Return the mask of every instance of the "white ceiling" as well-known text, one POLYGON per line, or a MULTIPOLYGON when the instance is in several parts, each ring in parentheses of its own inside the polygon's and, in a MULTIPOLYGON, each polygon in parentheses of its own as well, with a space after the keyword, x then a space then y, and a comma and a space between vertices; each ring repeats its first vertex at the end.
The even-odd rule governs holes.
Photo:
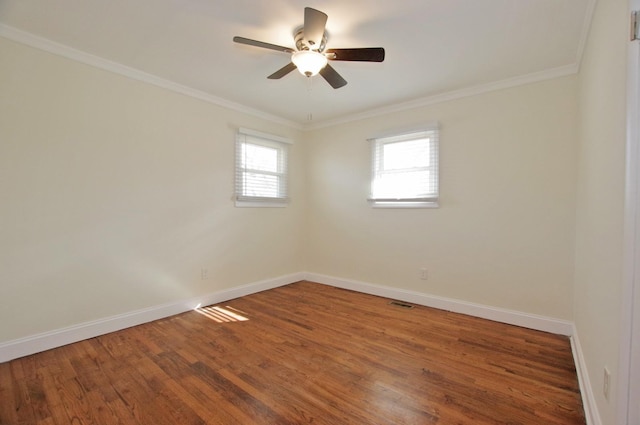
POLYGON ((82 60, 220 103, 266 114, 301 127, 333 122, 364 114, 437 99, 452 93, 462 93, 576 73, 595 0, 268 0, 0 0, 0 34, 82 60), (327 13, 328 48, 363 47, 385 47, 387 57, 383 63, 332 62, 332 66, 349 82, 347 86, 334 90, 319 76, 308 79, 295 71, 280 80, 268 80, 266 76, 290 62, 287 54, 233 43, 232 38, 237 35, 293 48, 293 31, 303 23, 303 10, 307 5, 327 13))

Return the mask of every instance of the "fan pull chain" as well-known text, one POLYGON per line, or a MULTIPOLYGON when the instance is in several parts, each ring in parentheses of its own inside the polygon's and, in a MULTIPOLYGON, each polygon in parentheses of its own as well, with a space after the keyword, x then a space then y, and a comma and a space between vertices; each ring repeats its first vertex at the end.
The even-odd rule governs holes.
MULTIPOLYGON (((313 100, 314 102, 312 91, 313 93, 313 87, 314 83, 313 82, 314 78, 310 77, 307 77, 307 83, 308 100, 309 98, 308 104, 310 108, 312 108, 313 100)), ((310 122, 313 120, 313 114, 310 110, 307 115, 307 121, 310 122)))

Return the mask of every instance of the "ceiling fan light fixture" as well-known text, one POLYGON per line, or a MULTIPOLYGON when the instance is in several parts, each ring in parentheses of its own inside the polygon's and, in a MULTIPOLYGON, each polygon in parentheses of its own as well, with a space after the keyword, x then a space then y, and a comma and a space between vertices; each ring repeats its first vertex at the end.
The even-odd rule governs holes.
POLYGON ((296 51, 292 55, 292 61, 296 66, 300 73, 308 77, 310 77, 318 74, 322 68, 326 66, 328 61, 325 55, 316 51, 310 50, 296 51))
POLYGON ((270 75, 266 78, 273 80, 282 78, 297 68, 301 74, 310 77, 320 74, 332 88, 337 89, 345 86, 347 82, 332 66, 328 65, 328 61, 383 62, 386 53, 382 47, 370 48, 346 48, 325 50, 328 37, 326 29, 327 14, 307 6, 304 10, 304 25, 296 29, 294 33, 295 48, 285 47, 269 43, 236 36, 232 40, 238 43, 291 54, 291 62, 270 75))

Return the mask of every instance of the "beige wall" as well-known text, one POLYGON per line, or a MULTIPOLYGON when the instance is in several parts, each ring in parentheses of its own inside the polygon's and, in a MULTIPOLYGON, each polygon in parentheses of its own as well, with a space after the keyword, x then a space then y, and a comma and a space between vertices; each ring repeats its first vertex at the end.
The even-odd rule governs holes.
POLYGON ((503 90, 319 130, 312 134, 306 158, 308 170, 307 271, 378 284, 563 319, 572 319, 572 311, 577 128, 576 76, 503 90), (373 209, 367 204, 370 170, 368 139, 381 133, 413 127, 439 120, 441 127, 441 207, 437 209, 373 209), (419 279, 420 267, 428 268, 427 281, 419 279))
POLYGON ((576 165, 576 77, 569 77, 500 91, 304 133, 87 66, 0 38, 0 147, 1 192, 0 299, 12 301, 0 309, 0 342, 303 270, 564 319, 571 319, 576 165), (439 120, 442 128, 441 208, 424 210, 371 209, 366 202, 369 173, 368 136, 439 120), (237 209, 232 204, 234 130, 241 126, 294 138, 292 171, 293 203, 286 209, 237 209), (420 281, 417 271, 428 267, 429 279, 420 281), (209 269, 209 279, 201 280, 200 268, 209 269))
POLYGON ((302 270, 300 227, 304 197, 301 165, 302 143, 295 143, 292 150, 292 181, 293 203, 287 208, 261 209, 235 208, 232 201, 235 129, 241 126, 301 140, 300 132, 43 52, 0 38, 0 342, 178 300, 302 270), (201 281, 200 268, 209 269, 209 279, 201 281))
POLYGON ((628 37, 628 2, 624 0, 598 1, 579 77, 580 145, 577 203, 575 321, 593 390, 603 424, 614 424, 617 399, 615 391, 617 385, 615 378, 617 372, 621 299, 621 287, 623 276, 623 233, 625 154, 627 41, 628 37), (603 370, 607 365, 613 376, 610 401, 605 401, 603 394, 603 370))

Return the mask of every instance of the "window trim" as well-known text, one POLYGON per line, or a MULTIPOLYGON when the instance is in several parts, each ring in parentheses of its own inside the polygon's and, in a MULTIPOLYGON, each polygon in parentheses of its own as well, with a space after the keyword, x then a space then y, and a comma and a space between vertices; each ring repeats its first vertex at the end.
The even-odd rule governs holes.
POLYGON ((289 169, 288 161, 289 157, 289 148, 293 143, 290 139, 246 128, 239 128, 237 132, 235 146, 235 156, 234 199, 236 207, 275 207, 279 208, 286 207, 290 201, 288 191, 289 169), (249 196, 241 194, 242 186, 242 176, 248 170, 242 168, 241 157, 241 147, 245 144, 249 144, 269 147, 278 149, 278 155, 283 155, 282 163, 284 169, 282 172, 270 173, 266 172, 263 174, 271 174, 280 176, 285 180, 280 185, 279 191, 284 191, 284 196, 280 197, 271 197, 249 196), (248 142, 247 137, 253 139, 248 142))
POLYGON ((433 123, 419 128, 391 133, 368 139, 370 143, 371 161, 370 194, 367 200, 372 208, 439 208, 439 123, 433 123), (432 160, 435 160, 431 168, 435 176, 435 192, 434 196, 430 196, 410 198, 375 198, 373 194, 373 186, 377 176, 380 173, 378 169, 378 151, 382 145, 389 143, 394 143, 414 140, 428 135, 431 136, 429 139, 432 160))

